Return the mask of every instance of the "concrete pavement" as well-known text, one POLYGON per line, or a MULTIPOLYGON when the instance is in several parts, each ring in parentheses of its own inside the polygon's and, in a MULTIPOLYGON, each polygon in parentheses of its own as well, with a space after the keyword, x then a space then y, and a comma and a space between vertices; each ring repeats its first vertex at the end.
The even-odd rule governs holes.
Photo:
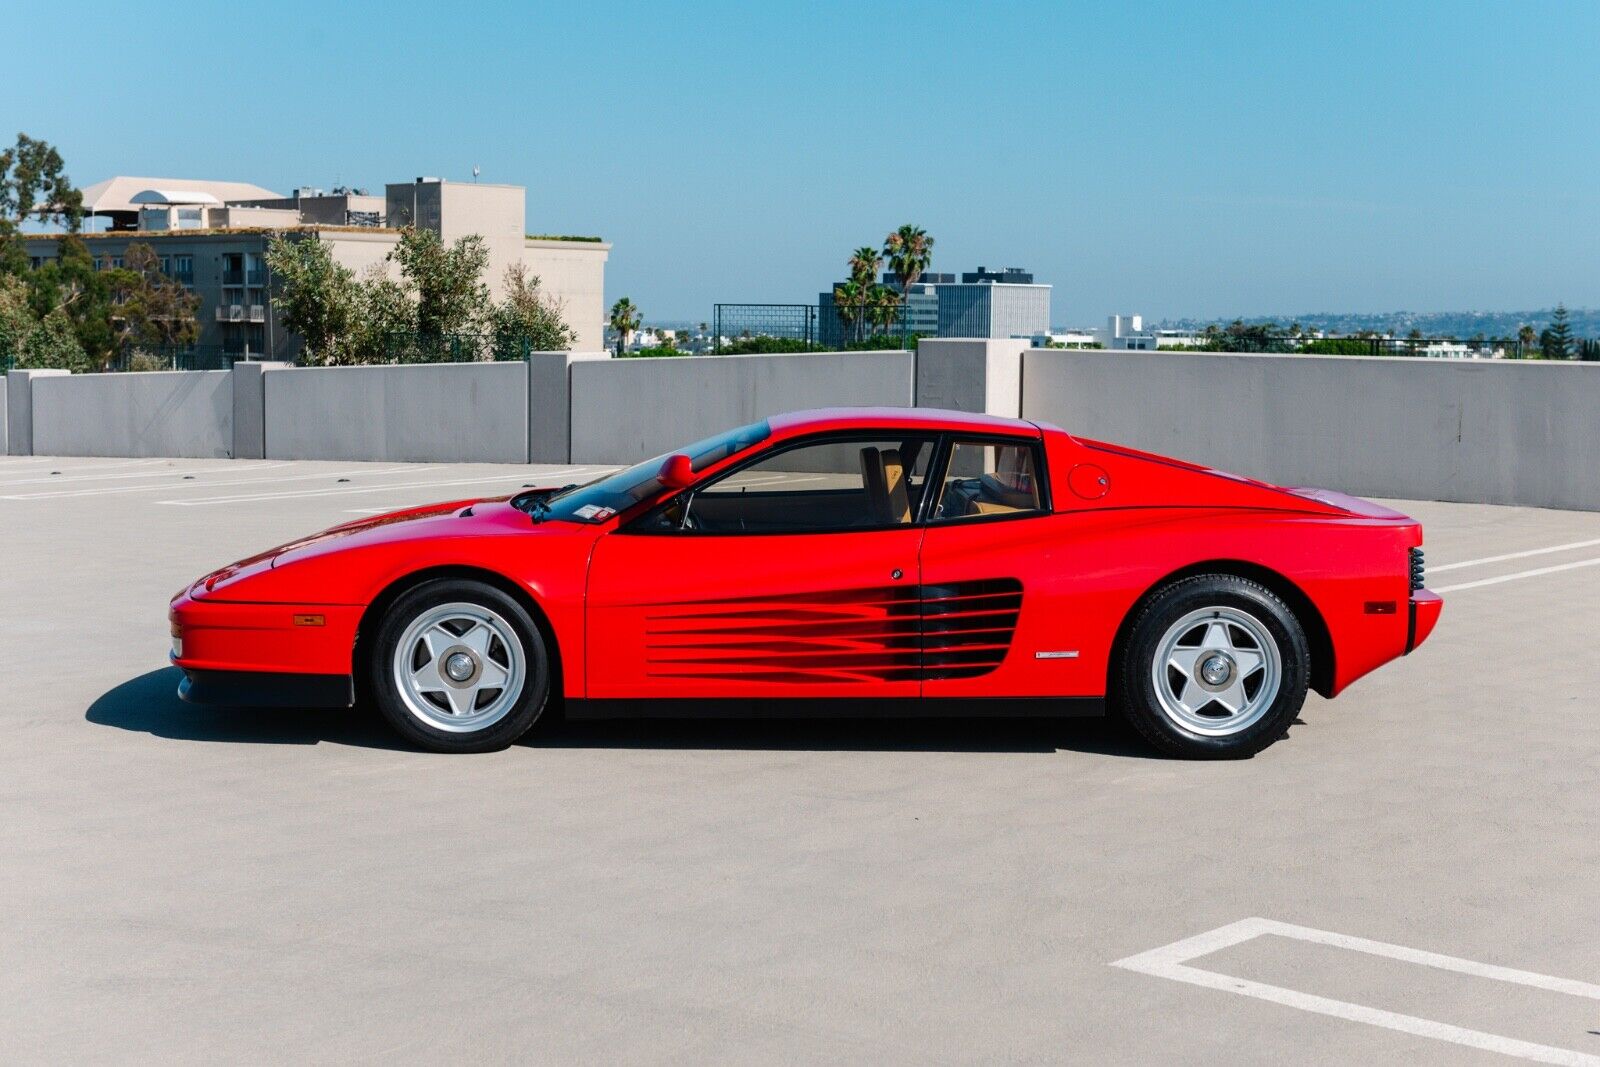
POLYGON ((0 458, 0 620, 7 699, 0 714, 0 1058, 8 1062, 422 1061, 701 1062, 1492 1063, 1540 1049, 1600 1058, 1600 1003, 1558 983, 1599 983, 1600 663, 1600 514, 1400 502, 1425 523, 1433 587, 1457 587, 1430 642, 1330 703, 1312 696, 1289 738, 1246 763, 1199 764, 1162 760, 1114 725, 1099 722, 609 723, 560 726, 500 754, 454 758, 407 751, 367 712, 218 712, 181 705, 166 657, 165 601, 184 581, 243 554, 369 510, 515 488, 541 468, 0 458), (1188 961, 1229 980, 1211 986, 1111 964, 1252 918, 1473 962, 1477 972, 1268 931, 1188 961), (1327 1001, 1445 1026, 1444 1037, 1315 1008, 1327 1001), (1489 964, 1551 978, 1555 989, 1496 977, 1489 964))

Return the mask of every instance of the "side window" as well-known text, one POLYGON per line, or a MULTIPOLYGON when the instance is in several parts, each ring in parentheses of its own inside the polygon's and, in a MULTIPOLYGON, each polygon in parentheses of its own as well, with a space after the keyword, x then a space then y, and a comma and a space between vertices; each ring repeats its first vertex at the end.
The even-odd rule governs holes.
POLYGON ((1037 445, 1023 443, 1013 444, 958 440, 954 444, 931 516, 934 522, 954 521, 999 515, 1038 513, 1043 511, 1037 445))
POLYGON ((679 528, 693 533, 797 533, 879 528, 912 524, 918 511, 934 448, 933 437, 895 437, 826 440, 775 453, 693 492, 680 516, 679 528))

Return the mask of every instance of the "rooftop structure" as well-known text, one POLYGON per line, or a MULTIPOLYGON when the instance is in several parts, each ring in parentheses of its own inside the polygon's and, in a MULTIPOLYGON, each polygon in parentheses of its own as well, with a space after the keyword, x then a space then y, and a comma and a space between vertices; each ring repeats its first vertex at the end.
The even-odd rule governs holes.
MULTIPOLYGON (((85 189, 85 211, 110 220, 110 229, 82 235, 99 269, 121 266, 130 243, 143 242, 154 247, 167 274, 201 296, 199 346, 257 358, 292 358, 300 349, 300 339, 283 328, 277 316, 264 254, 273 237, 289 232, 328 244, 335 260, 360 276, 394 269, 388 258, 406 225, 435 231, 447 244, 467 235, 481 236, 489 256, 483 281, 498 297, 508 268, 520 263, 562 307, 582 351, 602 347, 604 266, 611 246, 603 241, 528 236, 526 232, 525 191, 521 186, 453 182, 433 177, 389 184, 381 198, 361 190, 300 188, 288 197, 248 183, 118 176, 85 189)), ((36 267, 58 257, 60 235, 30 234, 24 236, 27 253, 36 267)))
POLYGON ((84 211, 87 218, 106 218, 112 230, 136 230, 142 207, 149 205, 183 205, 193 207, 219 206, 232 202, 280 198, 280 194, 250 183, 176 178, 117 176, 93 184, 82 190, 84 211))

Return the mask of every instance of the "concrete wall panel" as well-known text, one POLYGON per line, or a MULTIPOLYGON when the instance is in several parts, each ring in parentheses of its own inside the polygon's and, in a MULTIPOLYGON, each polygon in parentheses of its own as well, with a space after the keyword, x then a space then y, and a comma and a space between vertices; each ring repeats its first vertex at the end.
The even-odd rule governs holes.
POLYGON ((1108 440, 1290 485, 1314 485, 1372 496, 1600 510, 1600 368, 1581 363, 1100 351, 1030 350, 1024 357, 1023 408, 1025 417, 1053 422, 1080 436, 1108 440))
POLYGON ((300 368, 265 373, 265 456, 276 459, 333 459, 402 462, 527 462, 527 365, 521 362, 327 368, 300 368))
POLYGON ((240 459, 260 459, 265 457, 265 409, 264 376, 267 372, 289 366, 285 363, 271 362, 238 362, 233 367, 233 457, 240 459))
POLYGON ((588 352, 546 352, 530 353, 528 360, 528 460, 535 463, 567 463, 571 461, 570 414, 571 383, 570 368, 575 361, 606 360, 611 355, 604 351, 588 352))
POLYGON ((41 377, 32 381, 33 453, 38 455, 212 458, 226 458, 232 455, 233 429, 232 373, 228 371, 87 374, 41 377))
POLYGON ((5 429, 6 454, 23 456, 35 454, 32 444, 33 430, 32 383, 40 378, 54 376, 65 376, 68 372, 64 370, 42 369, 38 370, 12 370, 7 372, 5 402, 7 413, 5 429))
POLYGON ((1016 418, 1020 413, 1021 358, 1028 345, 1027 340, 925 339, 919 342, 916 369, 916 406, 950 409, 1016 418))
POLYGON ((785 355, 677 357, 574 362, 571 366, 572 463, 632 463, 735 426, 791 410, 829 406, 911 406, 914 401, 915 355, 909 352, 856 352, 785 355))

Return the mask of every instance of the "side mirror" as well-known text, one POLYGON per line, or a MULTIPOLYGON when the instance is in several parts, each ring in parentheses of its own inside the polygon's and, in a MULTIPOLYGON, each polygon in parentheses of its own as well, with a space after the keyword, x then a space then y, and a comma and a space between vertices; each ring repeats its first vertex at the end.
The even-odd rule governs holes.
POLYGON ((686 488, 694 481, 694 472, 691 459, 688 455, 679 453, 668 456, 659 470, 657 477, 664 487, 675 490, 686 488))

